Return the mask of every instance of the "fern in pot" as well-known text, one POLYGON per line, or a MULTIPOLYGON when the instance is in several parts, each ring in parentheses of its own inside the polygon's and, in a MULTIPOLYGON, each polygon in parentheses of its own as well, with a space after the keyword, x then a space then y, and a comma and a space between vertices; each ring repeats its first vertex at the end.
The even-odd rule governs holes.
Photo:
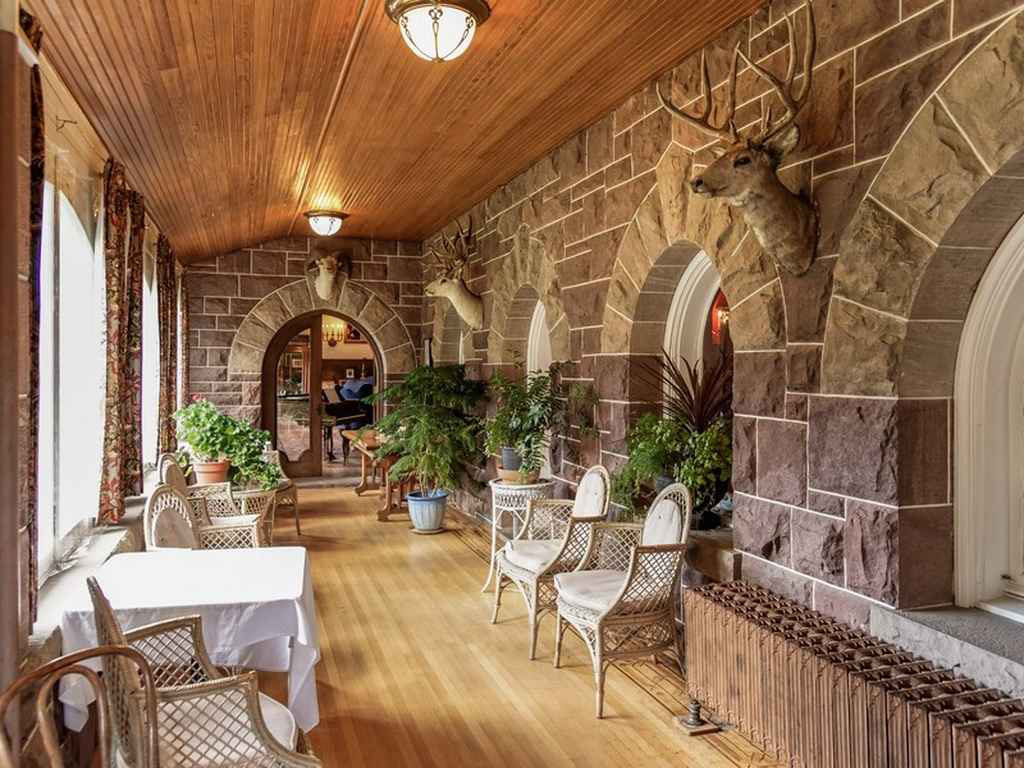
POLYGON ((490 383, 491 396, 497 402, 494 416, 486 423, 486 448, 490 454, 500 454, 502 468, 510 480, 509 473, 518 473, 517 478, 520 482, 535 482, 544 464, 545 453, 549 443, 549 433, 557 418, 557 398, 550 374, 546 372, 534 372, 519 380, 513 380, 496 373, 490 383))
POLYGON ((482 424, 476 412, 486 393, 485 383, 466 379, 464 365, 416 368, 401 382, 378 393, 372 400, 386 402, 389 410, 375 425, 388 455, 399 456, 390 471, 390 478, 396 482, 412 474, 416 479, 420 489, 407 495, 409 511, 415 530, 420 533, 436 533, 443 530, 443 520, 448 497, 456 487, 464 466, 479 463, 481 456, 479 441, 482 424))

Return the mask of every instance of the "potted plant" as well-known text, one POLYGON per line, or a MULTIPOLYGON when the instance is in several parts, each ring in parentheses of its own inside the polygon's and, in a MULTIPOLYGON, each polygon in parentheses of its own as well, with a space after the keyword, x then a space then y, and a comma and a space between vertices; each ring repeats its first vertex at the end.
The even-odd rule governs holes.
POLYGON ((233 483, 245 488, 265 490, 270 490, 277 487, 283 476, 280 466, 266 458, 266 447, 270 438, 270 433, 242 420, 232 419, 233 426, 230 432, 230 443, 228 453, 231 464, 230 476, 233 483))
POLYGON ((549 432, 556 421, 557 401, 551 378, 548 372, 534 372, 517 381, 496 373, 490 383, 490 390, 497 406, 494 415, 486 424, 486 449, 492 454, 500 453, 502 469, 507 473, 519 473, 504 479, 528 483, 535 482, 544 463, 545 452, 549 442, 549 432))
POLYGON ((407 495, 409 511, 416 533, 436 533, 442 530, 448 496, 455 487, 465 465, 478 462, 481 456, 479 445, 481 422, 475 411, 485 396, 485 383, 466 379, 464 365, 436 367, 421 366, 415 369, 401 382, 374 395, 373 400, 387 402, 387 414, 374 425, 389 454, 398 456, 390 471, 391 480, 398 481, 410 475, 416 478, 420 489, 407 495))
POLYGON ((227 480, 230 467, 231 434, 233 427, 232 420, 220 411, 208 400, 198 399, 175 412, 178 438, 188 445, 193 457, 193 470, 198 484, 223 482, 227 480))

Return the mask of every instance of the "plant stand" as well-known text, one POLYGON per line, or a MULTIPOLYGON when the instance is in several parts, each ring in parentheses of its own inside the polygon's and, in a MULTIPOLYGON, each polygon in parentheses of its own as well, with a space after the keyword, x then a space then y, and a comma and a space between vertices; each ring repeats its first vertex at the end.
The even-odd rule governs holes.
POLYGON ((536 499, 552 499, 555 483, 551 480, 543 480, 537 483, 527 485, 509 484, 496 479, 489 482, 492 492, 491 551, 489 571, 481 592, 486 591, 494 576, 497 553, 497 534, 506 514, 511 515, 512 532, 511 537, 515 536, 519 529, 524 524, 529 501, 536 499))

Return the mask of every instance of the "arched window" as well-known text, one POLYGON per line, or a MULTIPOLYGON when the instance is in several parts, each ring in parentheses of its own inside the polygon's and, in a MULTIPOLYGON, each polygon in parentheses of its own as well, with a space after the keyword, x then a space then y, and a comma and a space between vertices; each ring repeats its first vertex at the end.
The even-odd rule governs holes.
POLYGON ((548 371, 553 361, 551 338, 548 326, 545 306, 542 302, 537 301, 530 324, 527 348, 527 367, 529 372, 542 371, 548 371))
POLYGON ((705 357, 705 343, 710 334, 711 311, 719 296, 721 283, 718 272, 705 252, 701 251, 692 258, 676 285, 665 326, 664 348, 675 360, 684 359, 693 364, 705 357))

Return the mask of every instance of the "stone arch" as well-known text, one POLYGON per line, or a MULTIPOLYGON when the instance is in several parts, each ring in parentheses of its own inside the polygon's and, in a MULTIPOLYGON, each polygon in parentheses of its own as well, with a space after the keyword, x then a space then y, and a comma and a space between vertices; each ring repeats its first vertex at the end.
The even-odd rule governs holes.
POLYGON ((491 320, 488 335, 488 362, 510 366, 516 361, 505 357, 517 350, 521 341, 521 355, 524 362, 530 320, 536 301, 544 303, 551 338, 553 359, 557 361, 569 361, 570 354, 569 318, 564 307, 554 261, 540 239, 533 237, 529 226, 524 224, 516 230, 512 249, 493 278, 490 306, 491 320))
POLYGON ((823 389, 828 393, 888 397, 950 397, 961 329, 972 295, 995 250, 1024 210, 1024 58, 1019 50, 1024 31, 1024 15, 1019 13, 1007 19, 970 53, 924 103, 883 165, 845 233, 836 267, 823 358, 823 389))
MULTIPOLYGON (((277 331, 291 320, 318 310, 333 311, 351 318, 369 333, 382 358, 382 371, 378 374, 382 383, 398 378, 412 370, 416 363, 416 349, 407 328, 395 311, 369 289, 353 280, 345 280, 338 291, 336 301, 325 301, 319 298, 307 278, 286 285, 270 294, 255 305, 242 322, 234 338, 228 360, 228 375, 233 378, 258 379, 261 373, 263 361, 267 348, 277 331)), ((259 405, 259 390, 257 386, 245 397, 251 401, 242 405, 259 405)))

